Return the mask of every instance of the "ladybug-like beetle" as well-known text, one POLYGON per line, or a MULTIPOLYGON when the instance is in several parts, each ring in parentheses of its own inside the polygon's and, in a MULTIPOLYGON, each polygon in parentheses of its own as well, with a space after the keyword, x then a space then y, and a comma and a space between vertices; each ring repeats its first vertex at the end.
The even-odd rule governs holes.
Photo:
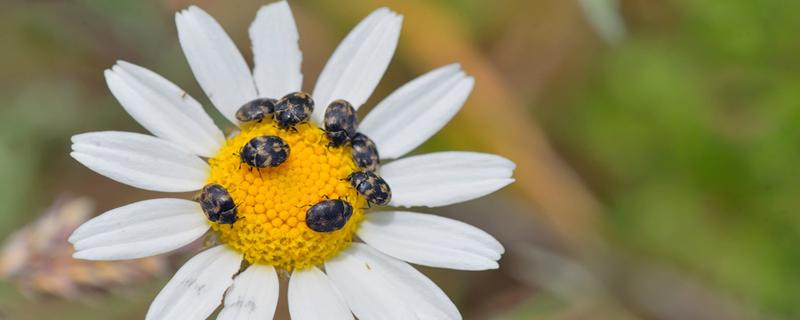
POLYGON ((293 127, 297 124, 308 121, 313 111, 314 105, 314 101, 309 94, 302 92, 294 92, 285 96, 278 101, 275 107, 274 118, 277 124, 281 128, 286 128, 293 127))
POLYGON ((354 172, 346 178, 356 190, 360 194, 366 198, 368 202, 377 205, 385 205, 389 203, 391 199, 391 189, 384 179, 372 172, 368 171, 362 171, 360 172, 354 172))
POLYGON ((360 133, 356 133, 351 140, 351 155, 357 166, 363 170, 374 172, 378 170, 380 163, 378 151, 374 142, 364 134, 360 133))
POLYGON ((276 167, 286 161, 290 153, 290 147, 284 140, 277 136, 259 136, 253 138, 241 148, 239 154, 241 161, 252 167, 257 168, 276 167))
POLYGON ((259 98, 246 103, 238 109, 235 115, 236 119, 241 122, 261 121, 265 118, 273 115, 277 101, 276 99, 266 98, 259 98))
POLYGON ((356 134, 357 122, 358 122, 356 112, 352 105, 348 102, 344 100, 335 100, 329 105, 325 111, 323 122, 326 134, 330 140, 330 145, 336 147, 346 143, 356 134))
POLYGON ((199 199, 200 204, 203 211, 209 220, 215 222, 222 224, 233 224, 237 219, 237 208, 232 198, 226 189, 220 185, 215 183, 211 183, 203 187, 200 194, 199 199))
POLYGON ((352 215, 353 211, 352 205, 346 201, 339 199, 333 200, 323 200, 312 206, 306 211, 306 223, 309 228, 317 232, 330 232, 338 230, 344 227, 347 222, 352 215))

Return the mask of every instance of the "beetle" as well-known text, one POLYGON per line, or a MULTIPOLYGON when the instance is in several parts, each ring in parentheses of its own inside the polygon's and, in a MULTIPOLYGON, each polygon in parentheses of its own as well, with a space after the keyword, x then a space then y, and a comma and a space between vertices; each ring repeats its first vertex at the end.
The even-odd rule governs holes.
POLYGON ((240 150, 239 155, 241 161, 252 167, 259 168, 276 167, 286 161, 290 154, 290 146, 284 140, 277 136, 257 136, 248 141, 240 150))
POLYGON ((309 94, 302 92, 294 92, 283 97, 276 103, 275 107, 274 118, 280 128, 286 128, 293 127, 297 124, 308 121, 314 109, 314 102, 309 94))
POLYGON ((351 140, 351 155, 357 166, 363 170, 374 172, 378 170, 380 163, 378 151, 374 142, 367 136, 361 133, 356 133, 351 140))
POLYGON ((203 187, 199 196, 199 200, 202 210, 210 221, 216 222, 222 224, 232 224, 237 221, 237 207, 234 202, 233 199, 224 187, 214 182, 203 187))
POLYGON ((357 126, 358 122, 355 109, 353 107, 349 102, 340 99, 332 102, 325 111, 323 122, 326 134, 330 140, 330 145, 335 147, 347 143, 356 133, 357 126))
POLYGON ((331 232, 343 228, 352 215, 353 211, 353 207, 349 202, 339 199, 335 199, 333 200, 324 200, 317 203, 309 208, 306 213, 306 223, 309 228, 317 232, 331 232))
POLYGON ((372 172, 368 171, 361 171, 359 172, 353 172, 346 178, 355 189, 360 194, 366 198, 368 202, 377 205, 385 205, 389 203, 391 199, 391 189, 384 179, 372 172))
POLYGON ((246 103, 238 109, 235 115, 236 119, 241 122, 262 121, 265 117, 270 116, 274 113, 276 101, 278 100, 269 98, 259 98, 246 103))

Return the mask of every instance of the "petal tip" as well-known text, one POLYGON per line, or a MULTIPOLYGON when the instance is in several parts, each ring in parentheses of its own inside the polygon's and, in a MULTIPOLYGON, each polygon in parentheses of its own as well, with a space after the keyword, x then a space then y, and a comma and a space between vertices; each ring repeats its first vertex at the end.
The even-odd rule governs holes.
POLYGON ((193 5, 189 5, 184 11, 192 13, 205 13, 205 11, 201 8, 196 5, 192 4, 193 5))
POLYGON ((475 79, 473 76, 469 75, 465 72, 464 73, 465 78, 463 81, 468 84, 470 88, 469 87, 470 91, 474 85, 475 81, 475 79))
POLYGON ((92 136, 98 133, 99 133, 103 131, 97 131, 95 132, 87 132, 75 134, 70 137, 70 141, 74 144, 82 143, 83 142, 87 140, 92 136))
POLYGON ((72 244, 74 245, 79 239, 80 237, 80 232, 81 228, 80 227, 75 230, 72 233, 68 238, 67 241, 72 244))
POLYGON ((144 69, 132 63, 122 60, 117 60, 115 65, 112 68, 113 70, 118 72, 121 71, 126 72, 130 72, 134 69, 144 69))
POLYGON ((502 255, 506 253, 506 250, 504 246, 498 241, 497 243, 498 247, 497 249, 499 250, 498 252, 501 256, 502 259, 502 255))
POLYGON ((381 7, 376 9, 370 14, 384 14, 392 12, 395 12, 393 11, 387 7, 381 7))
POLYGON ((513 177, 509 177, 509 178, 502 179, 498 179, 498 183, 496 189, 493 191, 488 194, 490 194, 506 187, 512 183, 516 181, 515 180, 513 177))
POLYGON ((72 254, 72 258, 74 259, 83 260, 95 260, 86 255, 85 251, 77 251, 72 254))
POLYGON ((284 0, 280 0, 282 1, 278 1, 274 2, 264 5, 259 9, 259 13, 263 12, 261 11, 268 8, 288 7, 288 2, 284 0))
POLYGON ((462 70, 462 67, 460 63, 459 62, 455 62, 450 64, 449 64, 442 67, 442 69, 453 70, 462 70))
POLYGON ((103 73, 107 84, 110 86, 111 78, 112 77, 114 76, 115 68, 118 66, 116 65, 111 66, 111 67, 104 70, 103 73))

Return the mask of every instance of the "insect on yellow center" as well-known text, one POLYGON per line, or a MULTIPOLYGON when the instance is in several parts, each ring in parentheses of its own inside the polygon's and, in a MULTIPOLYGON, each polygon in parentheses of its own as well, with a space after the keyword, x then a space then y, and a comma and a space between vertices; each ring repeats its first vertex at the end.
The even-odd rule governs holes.
POLYGON ((221 242, 242 253, 247 261, 253 264, 265 264, 288 270, 302 269, 323 263, 351 244, 353 235, 364 214, 365 201, 344 178, 357 169, 350 155, 349 147, 328 147, 329 140, 321 129, 310 123, 297 124, 294 129, 279 129, 269 118, 261 122, 245 124, 239 133, 229 138, 216 157, 210 159, 211 173, 208 182, 220 184, 227 189, 237 206, 238 220, 231 225, 209 222, 218 235, 221 242), (267 135, 280 136, 290 147, 290 154, 285 162, 274 168, 255 169, 241 162, 239 155, 240 149, 252 138, 267 135), (353 208, 352 216, 343 228, 330 232, 316 232, 305 224, 306 212, 309 207, 325 199, 341 199, 349 202, 353 208))

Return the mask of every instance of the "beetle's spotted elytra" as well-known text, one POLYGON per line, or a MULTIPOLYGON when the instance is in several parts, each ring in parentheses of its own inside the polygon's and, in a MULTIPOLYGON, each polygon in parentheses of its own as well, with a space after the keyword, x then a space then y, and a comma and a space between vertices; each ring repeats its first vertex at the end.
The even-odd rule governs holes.
POLYGON ((353 211, 353 207, 349 202, 339 199, 335 199, 333 200, 324 200, 317 203, 309 208, 306 213, 306 223, 309 228, 317 232, 332 232, 343 228, 352 215, 353 211))
POLYGON ((377 205, 385 205, 389 203, 391 199, 391 189, 384 179, 372 172, 368 171, 362 171, 360 172, 354 172, 346 178, 356 190, 361 195, 366 198, 369 203, 377 205))
POLYGON ((336 147, 346 144, 356 133, 358 121, 355 109, 349 102, 340 99, 334 101, 326 108, 323 121, 326 134, 330 140, 330 145, 336 147))
POLYGON ((258 168, 277 167, 288 159, 290 152, 290 147, 281 137, 271 135, 269 136, 258 136, 251 139, 241 148, 239 155, 242 162, 254 168, 258 168))
POLYGON ((363 170, 368 171, 375 172, 378 170, 380 163, 377 147, 371 139, 362 133, 356 133, 351 140, 351 147, 352 145, 351 154, 353 159, 357 166, 363 170))
POLYGON ((259 98, 248 102, 241 106, 237 111, 235 115, 236 119, 242 123, 251 122, 260 122, 265 118, 270 117, 273 115, 277 101, 276 99, 266 98, 259 98))
POLYGON ((227 190, 219 184, 212 183, 203 187, 198 199, 201 205, 202 210, 210 221, 222 224, 233 224, 237 219, 237 207, 233 199, 227 190))
POLYGON ((285 95, 275 104, 274 119, 279 127, 284 129, 291 128, 300 123, 307 122, 312 114, 314 107, 314 102, 309 94, 302 92, 296 92, 285 95))

